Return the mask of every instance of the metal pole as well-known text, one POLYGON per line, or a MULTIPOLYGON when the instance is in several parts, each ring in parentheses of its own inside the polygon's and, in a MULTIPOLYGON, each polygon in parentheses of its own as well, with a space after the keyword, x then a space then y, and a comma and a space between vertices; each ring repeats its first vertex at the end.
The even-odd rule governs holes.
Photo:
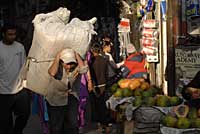
POLYGON ((168 85, 166 80, 165 77, 166 73, 165 71, 167 64, 167 24, 166 19, 163 18, 161 11, 161 4, 162 0, 158 0, 158 6, 157 4, 158 8, 157 10, 158 14, 158 19, 160 23, 159 27, 160 31, 159 40, 159 44, 163 44, 159 46, 159 56, 160 62, 161 63, 157 64, 157 68, 158 72, 156 77, 157 79, 156 84, 158 87, 162 87, 164 94, 168 95, 168 89, 167 85, 168 85))

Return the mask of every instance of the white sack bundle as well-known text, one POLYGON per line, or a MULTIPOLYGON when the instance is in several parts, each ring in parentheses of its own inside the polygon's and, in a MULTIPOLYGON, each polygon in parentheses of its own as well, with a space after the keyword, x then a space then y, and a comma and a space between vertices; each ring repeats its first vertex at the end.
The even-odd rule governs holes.
POLYGON ((45 14, 40 14, 36 15, 33 21, 34 27, 34 33, 31 47, 28 55, 28 59, 26 65, 27 72, 26 73, 26 87, 31 90, 42 95, 46 95, 48 90, 48 86, 50 81, 50 77, 48 73, 48 69, 50 66, 57 52, 64 48, 71 48, 78 52, 84 59, 87 49, 88 51, 89 44, 91 40, 91 36, 96 33, 94 29, 93 25, 97 18, 93 18, 87 21, 83 21, 77 18, 73 18, 68 24, 69 17, 71 12, 65 8, 60 8, 55 11, 45 14))

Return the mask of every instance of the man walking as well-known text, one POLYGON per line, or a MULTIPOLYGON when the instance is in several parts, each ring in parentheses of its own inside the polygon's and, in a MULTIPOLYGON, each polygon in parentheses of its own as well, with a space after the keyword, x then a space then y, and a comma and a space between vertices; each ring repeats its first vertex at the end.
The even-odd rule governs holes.
POLYGON ((22 79, 20 79, 19 75, 22 67, 25 61, 25 50, 22 44, 16 41, 15 42, 16 36, 16 28, 14 24, 8 23, 10 24, 5 24, 2 30, 2 34, 3 38, 0 42, 0 108, 1 106, 0 115, 0 134, 23 134, 23 130, 26 125, 28 119, 30 114, 30 96, 29 96, 27 91, 23 88, 22 79), (14 119, 12 115, 16 115, 14 119))

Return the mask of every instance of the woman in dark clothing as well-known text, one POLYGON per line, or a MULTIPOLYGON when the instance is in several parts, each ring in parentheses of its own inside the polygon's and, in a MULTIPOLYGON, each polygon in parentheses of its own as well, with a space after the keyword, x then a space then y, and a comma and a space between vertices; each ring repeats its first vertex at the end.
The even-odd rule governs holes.
POLYGON ((97 119, 97 120, 100 124, 103 129, 105 128, 107 134, 109 133, 109 129, 108 125, 109 121, 109 112, 106 106, 106 101, 107 97, 106 92, 107 71, 108 61, 104 59, 105 58, 100 55, 101 48, 99 44, 98 43, 94 43, 91 49, 91 50, 93 56, 91 60, 91 64, 89 65, 92 79, 93 81, 95 97, 95 108, 94 108, 96 113, 97 119))

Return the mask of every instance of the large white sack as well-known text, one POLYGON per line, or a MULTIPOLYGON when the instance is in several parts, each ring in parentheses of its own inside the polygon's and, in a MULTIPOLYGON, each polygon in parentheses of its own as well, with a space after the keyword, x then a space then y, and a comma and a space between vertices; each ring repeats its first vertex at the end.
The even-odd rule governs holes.
POLYGON ((97 33, 94 30, 93 24, 96 20, 96 18, 87 21, 83 21, 77 18, 73 18, 68 24, 67 22, 69 18, 70 11, 65 8, 59 8, 58 10, 45 14, 40 14, 36 15, 33 21, 34 27, 34 33, 31 47, 28 55, 28 59, 26 65, 27 72, 26 73, 26 78, 27 80, 26 87, 31 90, 42 95, 46 95, 48 91, 48 86, 50 81, 50 77, 48 73, 48 69, 52 63, 52 61, 57 53, 59 51, 64 48, 70 47, 80 54, 84 58, 85 54, 88 49, 91 38, 92 35, 97 33))

